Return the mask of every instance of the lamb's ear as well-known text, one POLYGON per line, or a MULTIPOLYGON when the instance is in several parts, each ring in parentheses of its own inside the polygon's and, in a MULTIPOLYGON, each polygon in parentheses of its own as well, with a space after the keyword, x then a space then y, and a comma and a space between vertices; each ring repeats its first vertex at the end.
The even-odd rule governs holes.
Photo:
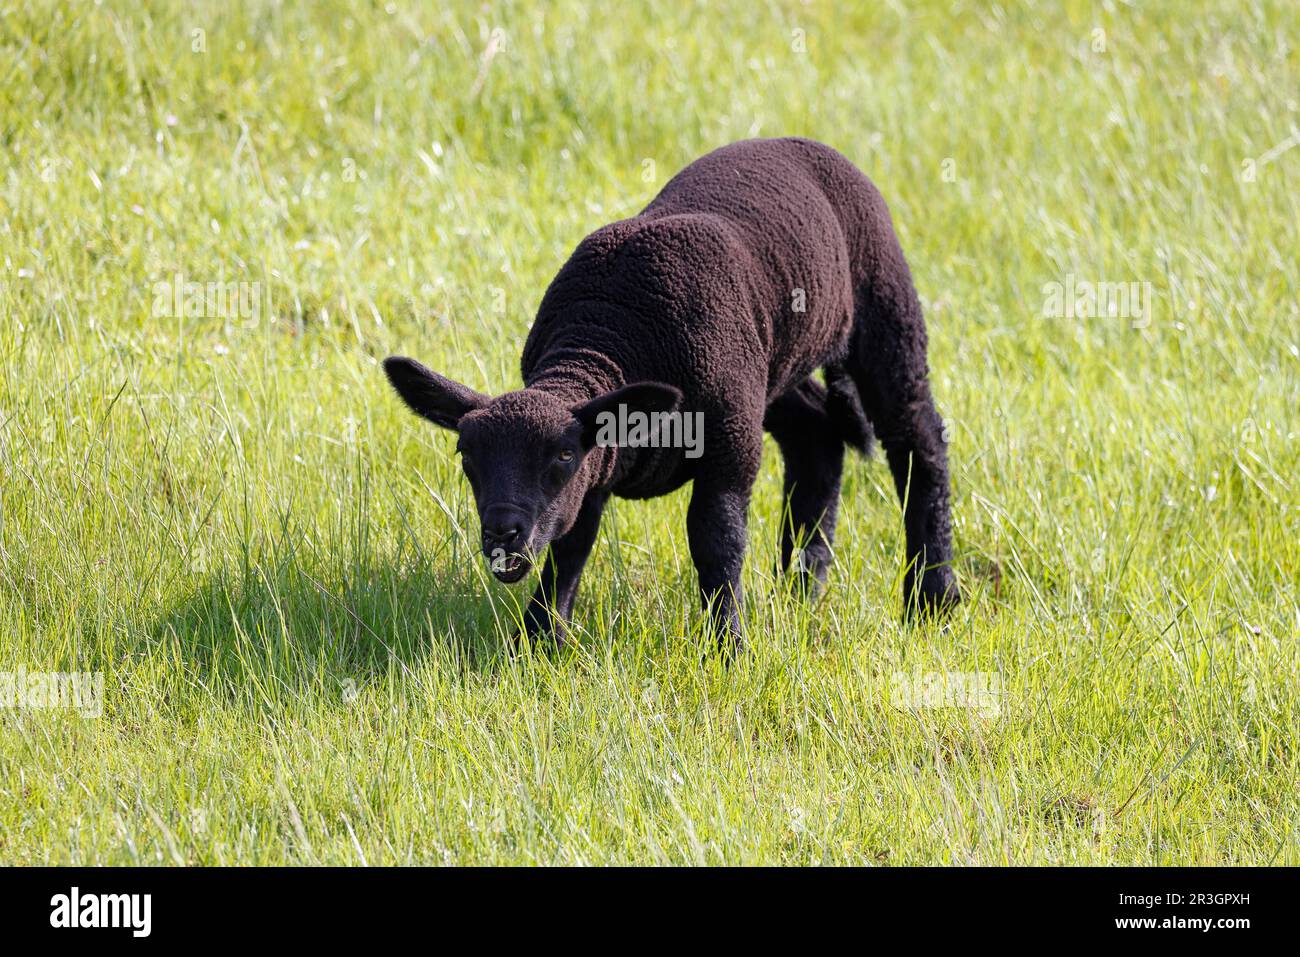
POLYGON ((391 384, 406 403, 417 413, 442 427, 455 430, 462 415, 488 404, 489 398, 461 384, 433 372, 414 359, 393 355, 383 362, 384 369, 391 384))
POLYGON ((582 445, 588 449, 594 446, 605 414, 619 416, 619 406, 625 407, 625 412, 640 412, 648 414, 671 411, 677 408, 682 399, 682 393, 675 387, 659 382, 639 382, 605 393, 574 409, 573 413, 582 426, 582 445))

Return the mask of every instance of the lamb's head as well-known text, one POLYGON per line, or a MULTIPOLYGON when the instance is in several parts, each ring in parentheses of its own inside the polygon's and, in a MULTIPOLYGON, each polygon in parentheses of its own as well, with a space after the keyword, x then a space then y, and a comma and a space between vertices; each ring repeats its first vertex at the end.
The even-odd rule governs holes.
POLYGON ((481 546, 494 576, 509 584, 522 579, 549 544, 573 528, 584 500, 597 476, 590 454, 600 438, 609 413, 616 416, 620 408, 649 412, 673 409, 682 396, 676 388, 658 383, 638 383, 612 391, 577 406, 569 406, 551 393, 529 388, 492 398, 442 376, 409 358, 391 357, 383 363, 390 382, 406 403, 416 412, 439 426, 458 432, 457 452, 474 494, 481 527, 481 546))

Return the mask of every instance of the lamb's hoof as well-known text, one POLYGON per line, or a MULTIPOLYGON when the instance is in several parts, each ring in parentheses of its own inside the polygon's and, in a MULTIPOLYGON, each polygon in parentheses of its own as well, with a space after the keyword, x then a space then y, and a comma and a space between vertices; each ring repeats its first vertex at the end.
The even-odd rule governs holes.
POLYGON ((825 565, 810 571, 801 571, 796 574, 794 585, 800 597, 809 602, 814 602, 819 598, 824 590, 828 569, 825 565))
POLYGON ((743 654, 746 647, 745 637, 742 628, 737 623, 730 626, 714 630, 717 653, 725 665, 729 665, 740 658, 743 654))
POLYGON ((566 646, 570 643, 569 631, 561 622, 542 623, 529 619, 524 629, 515 631, 511 637, 510 642, 511 649, 514 654, 519 654, 522 650, 525 643, 536 646, 541 642, 559 648, 566 646))
POLYGON ((701 657, 701 664, 708 666, 711 662, 720 660, 724 666, 728 666, 742 656, 746 649, 746 643, 742 629, 736 628, 710 629, 705 636, 708 643, 708 648, 701 657))
POLYGON ((909 587, 906 592, 907 598, 904 615, 910 620, 919 617, 925 618, 942 616, 956 607, 961 601, 960 590, 956 577, 951 568, 946 566, 938 566, 927 570, 922 577, 919 587, 909 587))
POLYGON ((826 568, 819 571, 802 571, 793 567, 780 573, 779 583, 789 594, 799 600, 810 602, 815 602, 821 595, 824 590, 826 575, 826 568))
POLYGON ((827 579, 831 560, 829 554, 814 554, 811 550, 795 549, 788 560, 778 570, 778 574, 783 577, 789 588, 800 598, 807 601, 814 601, 820 597, 827 579))

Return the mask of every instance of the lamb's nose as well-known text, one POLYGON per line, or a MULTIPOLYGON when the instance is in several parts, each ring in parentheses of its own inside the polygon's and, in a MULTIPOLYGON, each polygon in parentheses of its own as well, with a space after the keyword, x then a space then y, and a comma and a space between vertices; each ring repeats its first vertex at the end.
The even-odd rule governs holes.
POLYGON ((511 527, 507 529, 492 530, 484 529, 483 534, 484 544, 490 546, 507 546, 513 543, 518 536, 519 531, 517 527, 511 527))
POLYGON ((495 548, 513 550, 522 543, 523 515, 519 510, 510 507, 494 506, 486 510, 482 518, 482 537, 485 550, 490 551, 495 548))

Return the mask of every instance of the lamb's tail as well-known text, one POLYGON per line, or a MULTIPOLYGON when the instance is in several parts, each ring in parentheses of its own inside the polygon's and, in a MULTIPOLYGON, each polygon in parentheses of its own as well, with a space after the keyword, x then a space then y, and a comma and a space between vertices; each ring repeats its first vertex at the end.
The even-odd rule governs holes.
POLYGON ((796 389, 807 404, 821 410, 844 442, 864 456, 870 456, 874 440, 874 431, 863 409, 857 388, 851 377, 845 371, 826 368, 826 386, 809 377, 796 389))
POLYGON ((873 428, 864 411, 856 384, 848 374, 841 370, 827 369, 827 393, 825 406, 828 415, 837 428, 846 444, 865 456, 871 455, 874 439, 873 428))

